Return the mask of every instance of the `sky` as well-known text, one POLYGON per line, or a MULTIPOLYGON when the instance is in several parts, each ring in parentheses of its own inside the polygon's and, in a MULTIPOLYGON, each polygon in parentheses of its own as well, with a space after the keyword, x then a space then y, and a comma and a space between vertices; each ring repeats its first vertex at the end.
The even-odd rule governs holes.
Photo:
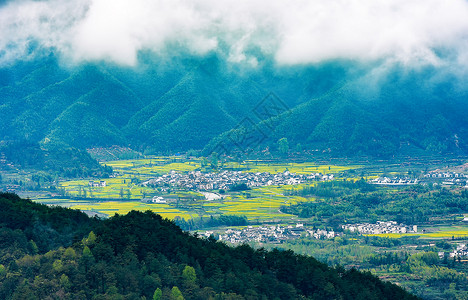
POLYGON ((103 60, 126 66, 138 65, 138 52, 149 51, 161 57, 181 55, 202 56, 215 52, 232 64, 245 64, 256 67, 262 58, 271 58, 277 65, 311 65, 338 59, 362 62, 382 61, 407 65, 419 65, 448 66, 459 69, 468 69, 468 0, 298 0, 292 1, 264 0, 37 0, 17 0, 0 3, 0 64, 33 58, 40 53, 53 52, 63 59, 75 63, 103 60))

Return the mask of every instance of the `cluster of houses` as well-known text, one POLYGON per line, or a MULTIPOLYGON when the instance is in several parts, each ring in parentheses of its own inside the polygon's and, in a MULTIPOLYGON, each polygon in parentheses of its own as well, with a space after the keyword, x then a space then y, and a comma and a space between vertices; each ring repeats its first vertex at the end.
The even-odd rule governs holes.
POLYGON ((442 181, 441 184, 444 185, 466 185, 467 188, 468 186, 468 174, 461 173, 447 172, 431 172, 424 175, 425 179, 434 181, 434 180, 438 181, 442 181))
POLYGON ((447 172, 431 172, 424 175, 424 178, 468 178, 468 174, 461 173, 447 172))
MULTIPOLYGON (((224 234, 219 235, 219 240, 229 242, 234 244, 241 243, 255 242, 268 243, 282 243, 287 240, 297 238, 301 236, 309 236, 318 239, 328 239, 333 238, 338 235, 336 232, 319 229, 315 229, 304 227, 303 224, 297 224, 294 226, 291 225, 287 226, 274 225, 268 226, 263 226, 257 227, 249 226, 241 230, 230 229, 226 230, 224 234)), ((211 232, 206 232, 205 235, 213 234, 211 232)))
POLYGON ((106 187, 106 181, 100 180, 102 181, 89 181, 88 184, 89 187, 106 187))
POLYGON ((225 171, 217 173, 203 173, 199 171, 194 171, 184 174, 172 171, 170 173, 154 178, 141 184, 145 186, 161 187, 168 186, 176 186, 182 188, 193 190, 210 190, 221 189, 228 190, 232 185, 245 184, 249 187, 257 187, 273 185, 297 185, 309 181, 330 180, 334 179, 333 175, 323 175, 319 173, 305 175, 293 173, 286 171, 282 173, 272 174, 267 172, 259 173, 253 173, 238 171, 225 171))
POLYGON ((352 232, 358 232, 362 234, 374 234, 397 233, 416 233, 418 229, 416 225, 411 226, 403 224, 399 224, 394 221, 378 221, 374 224, 367 223, 357 224, 348 224, 342 225, 343 230, 348 230, 352 232))
POLYGON ((418 184, 418 179, 412 179, 405 177, 394 177, 390 178, 386 177, 380 177, 369 181, 370 184, 383 185, 411 185, 418 184))
POLYGON ((425 174, 422 179, 413 179, 406 177, 380 177, 369 181, 370 184, 383 185, 404 185, 427 184, 427 181, 438 182, 444 185, 467 185, 468 179, 468 174, 461 173, 447 172, 433 172, 425 174))
POLYGON ((455 256, 455 258, 468 256, 468 246, 467 248, 466 244, 458 244, 456 249, 452 251, 449 255, 449 257, 454 258, 455 256))

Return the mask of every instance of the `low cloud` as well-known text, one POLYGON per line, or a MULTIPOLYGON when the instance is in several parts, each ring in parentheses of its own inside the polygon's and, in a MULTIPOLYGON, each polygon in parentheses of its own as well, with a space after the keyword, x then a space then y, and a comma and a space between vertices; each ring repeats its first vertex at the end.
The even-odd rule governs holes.
POLYGON ((104 60, 130 66, 137 65, 139 51, 151 51, 163 57, 184 54, 202 56, 215 51, 231 63, 244 63, 256 66, 262 57, 271 57, 279 65, 313 64, 338 59, 362 62, 383 60, 408 65, 460 66, 464 68, 468 67, 468 56, 466 51, 468 43, 468 0, 299 0, 295 1, 231 0, 58 0, 31 1, 20 0, 7 3, 0 7, 0 64, 20 59, 26 59, 44 51, 53 51, 64 59, 75 63, 104 60))

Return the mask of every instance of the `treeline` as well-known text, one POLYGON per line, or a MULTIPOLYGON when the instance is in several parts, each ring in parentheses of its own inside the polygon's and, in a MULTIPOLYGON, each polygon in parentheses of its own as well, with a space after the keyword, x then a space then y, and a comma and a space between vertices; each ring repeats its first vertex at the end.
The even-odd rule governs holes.
POLYGON ((456 269, 461 263, 454 258, 448 258, 446 254, 442 259, 438 257, 437 249, 432 249, 436 251, 419 252, 411 255, 405 252, 387 252, 373 255, 369 257, 368 262, 377 270, 395 273, 405 277, 419 278, 422 282, 412 286, 412 290, 422 296, 432 299, 438 298, 451 299, 463 299, 468 297, 468 281, 465 273, 456 269))
POLYGON ((429 299, 465 299, 468 295, 468 284, 466 264, 457 258, 450 258, 448 251, 454 246, 444 241, 437 241, 433 247, 428 245, 432 241, 424 240, 419 240, 415 237, 395 238, 389 238, 370 236, 351 235, 337 237, 333 239, 319 240, 309 237, 301 237, 297 239, 288 241, 279 245, 267 245, 268 248, 279 247, 286 249, 291 249, 297 253, 311 255, 323 262, 333 265, 342 265, 346 267, 357 267, 362 270, 370 270, 371 272, 398 284, 419 296, 429 299), (400 247, 404 245, 417 245, 419 250, 415 253, 406 247, 400 247), (444 256, 440 258, 437 252, 445 252, 444 256))
POLYGON ((42 147, 37 143, 24 140, 17 140, 15 141, 4 141, 0 142, 0 153, 4 154, 7 161, 12 163, 16 166, 25 169, 30 169, 46 171, 51 174, 57 174, 63 177, 75 178, 78 177, 89 177, 93 176, 100 177, 108 177, 113 171, 110 166, 102 166, 84 150, 61 145, 54 146, 42 147))
POLYGON ((13 194, 0 194, 1 223, 0 228, 0 299, 7 299, 228 299, 417 299, 398 286, 382 281, 369 273, 361 273, 354 269, 332 268, 310 257, 296 254, 291 251, 255 249, 245 245, 233 248, 212 239, 201 239, 185 233, 172 222, 151 212, 131 212, 125 216, 117 215, 107 220, 91 219, 80 212, 63 208, 51 208, 22 199, 13 194), (63 234, 65 238, 58 238, 63 234))
POLYGON ((363 190, 342 189, 343 193, 331 191, 319 184, 316 190, 311 190, 311 193, 320 193, 322 200, 298 203, 294 205, 280 207, 282 212, 296 215, 305 218, 313 217, 327 219, 328 225, 336 227, 346 219, 348 223, 359 222, 375 222, 379 220, 392 220, 401 223, 411 224, 427 222, 431 217, 465 213, 468 208, 468 193, 454 191, 446 189, 433 189, 428 187, 414 186, 396 190, 380 188, 372 192, 372 188, 367 191, 363 190))
POLYGON ((182 230, 189 231, 207 228, 213 227, 228 226, 243 226, 248 225, 248 220, 246 216, 230 215, 221 215, 219 216, 212 216, 206 217, 192 218, 188 220, 178 217, 174 219, 175 224, 181 228, 182 230))
POLYGON ((293 189, 286 192, 285 195, 293 195, 305 197, 316 196, 314 197, 333 198, 338 197, 355 193, 360 192, 362 193, 375 191, 376 189, 375 185, 369 184, 363 179, 357 181, 343 180, 336 180, 316 183, 318 184, 311 186, 305 186, 297 189, 293 189))

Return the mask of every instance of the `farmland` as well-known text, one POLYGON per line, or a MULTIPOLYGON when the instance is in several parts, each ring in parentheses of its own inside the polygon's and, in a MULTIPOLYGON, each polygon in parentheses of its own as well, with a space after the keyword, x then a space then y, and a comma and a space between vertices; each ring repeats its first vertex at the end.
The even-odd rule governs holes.
MULTIPOLYGON (((283 205, 293 204, 297 202, 312 201, 314 199, 295 196, 285 196, 284 192, 301 186, 275 186, 259 187, 245 192, 230 192, 222 195, 220 199, 208 201, 200 192, 170 187, 160 189, 146 186, 141 183, 155 177, 174 171, 180 173, 184 173, 192 171, 213 172, 219 172, 205 165, 201 159, 195 158, 187 159, 180 157, 157 157, 128 160, 109 161, 104 164, 113 168, 115 177, 111 178, 93 178, 94 186, 90 186, 90 179, 62 181, 57 185, 60 193, 56 198, 39 196, 35 200, 48 204, 61 205, 103 215, 110 216, 116 213, 124 214, 132 210, 152 210, 171 220, 177 217, 186 219, 214 215, 245 215, 249 221, 265 221, 298 219, 295 216, 279 212, 279 208, 283 205), (168 199, 167 203, 149 203, 151 198, 156 196, 161 196, 168 199), (98 182, 105 182, 105 186, 97 186, 98 182)), ((320 173, 325 174, 333 174, 360 167, 358 166, 344 166, 320 164, 310 162, 292 163, 273 163, 255 160, 251 160, 240 163, 234 162, 225 163, 221 168, 255 173, 262 172, 277 173, 287 171, 300 174, 320 173)))

